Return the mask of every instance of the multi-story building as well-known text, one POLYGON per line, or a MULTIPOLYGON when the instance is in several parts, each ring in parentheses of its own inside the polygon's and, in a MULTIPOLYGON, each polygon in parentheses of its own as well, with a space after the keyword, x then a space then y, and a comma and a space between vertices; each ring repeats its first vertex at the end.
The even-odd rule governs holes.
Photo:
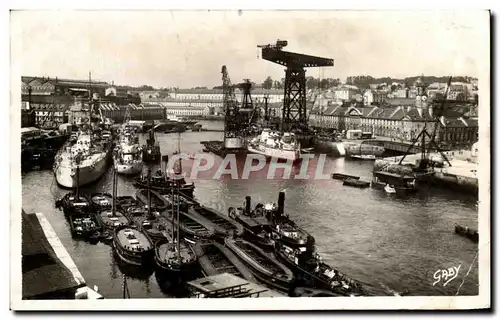
POLYGON ((383 106, 361 107, 361 108, 350 106, 330 106, 321 112, 318 108, 312 109, 310 117, 311 125, 319 126, 318 125, 336 129, 340 131, 344 130, 355 129, 371 132, 376 136, 386 137, 397 141, 409 143, 414 141, 425 125, 429 132, 433 132, 436 125, 436 142, 440 143, 453 147, 461 146, 466 147, 477 141, 478 124, 476 119, 461 117, 456 114, 451 114, 446 117, 442 117, 437 121, 430 108, 421 110, 411 106, 401 106, 395 107, 383 106))
POLYGON ((408 93, 409 89, 407 88, 401 88, 394 90, 392 93, 392 97, 395 98, 408 98, 408 93))
POLYGON ((334 88, 335 96, 337 100, 349 101, 353 100, 355 95, 360 93, 360 89, 355 86, 349 85, 345 85, 338 87, 334 88))
POLYGON ((386 100, 387 96, 385 92, 373 90, 368 90, 363 93, 363 102, 365 106, 371 105, 375 103, 375 104, 379 104, 384 102, 386 100))
POLYGON ((30 90, 32 95, 80 95, 86 93, 91 89, 93 93, 96 93, 100 96, 105 96, 105 92, 109 85, 107 82, 97 81, 88 82, 90 81, 63 79, 39 77, 21 77, 22 85, 22 95, 28 95, 30 90))

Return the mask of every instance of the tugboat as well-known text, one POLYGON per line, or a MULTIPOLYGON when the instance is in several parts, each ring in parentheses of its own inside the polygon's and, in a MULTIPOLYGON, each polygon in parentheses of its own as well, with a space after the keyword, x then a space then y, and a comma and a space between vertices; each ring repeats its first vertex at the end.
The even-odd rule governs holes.
POLYGON ((142 158, 143 156, 141 148, 139 144, 139 139, 134 130, 135 129, 129 128, 126 124, 122 126, 119 138, 119 142, 113 154, 114 166, 118 173, 126 175, 134 175, 138 174, 142 171, 143 167, 143 163, 142 158))
POLYGON ((160 162, 161 160, 161 153, 159 144, 155 140, 155 134, 153 129, 149 130, 149 139, 147 139, 147 143, 143 147, 143 155, 142 157, 144 162, 148 164, 156 164, 160 162))
POLYGON ((275 238, 277 238, 282 242, 287 244, 292 247, 297 247, 304 246, 310 236, 307 232, 295 224, 295 222, 290 219, 288 215, 284 215, 285 194, 283 191, 279 193, 278 201, 278 205, 272 204, 257 204, 254 211, 256 216, 265 216, 272 226, 272 232, 275 238))
MULTIPOLYGON (((172 224, 175 228, 172 228, 173 233, 170 241, 166 240, 157 242, 155 249, 155 260, 158 266, 164 270, 171 272, 183 274, 193 270, 197 263, 197 257, 193 249, 180 235, 180 216, 179 203, 177 200, 177 205, 174 213, 174 206, 172 206, 172 224)), ((179 196, 179 192, 177 192, 177 196, 179 196)))
POLYGON ((122 261, 135 266, 148 266, 151 262, 153 257, 154 251, 153 245, 146 235, 137 228, 132 226, 121 226, 115 229, 113 240, 113 246, 117 255, 122 261))
POLYGON ((243 237, 247 240, 257 245, 267 251, 270 251, 274 249, 274 240, 272 236, 272 225, 263 214, 260 210, 261 215, 257 215, 254 211, 251 210, 251 196, 246 196, 244 208, 238 208, 230 207, 228 210, 228 216, 236 221, 244 227, 244 232, 243 237))
POLYGON ((255 245, 242 239, 234 239, 226 238, 225 243, 227 247, 249 267, 253 274, 259 281, 279 290, 286 292, 290 289, 294 277, 292 271, 274 258, 255 245))
POLYGON ((68 193, 61 199, 57 200, 55 204, 56 208, 62 208, 64 213, 66 216, 77 213, 81 214, 90 212, 92 208, 91 203, 87 196, 80 194, 79 188, 80 168, 77 164, 76 169, 76 178, 77 182, 74 187, 74 191, 68 193))
POLYGON ((314 238, 310 237, 306 246, 298 248, 293 248, 277 241, 275 248, 276 257, 288 267, 291 268, 296 276, 296 280, 299 285, 305 287, 332 291, 335 295, 347 296, 355 296, 366 295, 361 285, 333 268, 322 262, 321 257, 315 252, 314 243, 314 238))
MULTIPOLYGON (((164 164, 164 170, 158 170, 155 175, 150 176, 149 183, 151 189, 157 191, 161 193, 170 193, 172 189, 175 185, 175 181, 168 176, 167 172, 168 156, 166 155, 161 157, 164 164)), ((176 180, 179 185, 179 190, 181 194, 191 198, 193 197, 195 187, 193 182, 189 183, 183 178, 176 180)), ((134 179, 134 186, 138 188, 147 188, 148 184, 148 176, 141 176, 134 179)))
POLYGON ((224 273, 229 273, 252 282, 257 282, 257 281, 248 268, 226 247, 214 241, 207 241, 205 242, 199 242, 194 245, 194 250, 196 254, 204 276, 211 276, 224 273))

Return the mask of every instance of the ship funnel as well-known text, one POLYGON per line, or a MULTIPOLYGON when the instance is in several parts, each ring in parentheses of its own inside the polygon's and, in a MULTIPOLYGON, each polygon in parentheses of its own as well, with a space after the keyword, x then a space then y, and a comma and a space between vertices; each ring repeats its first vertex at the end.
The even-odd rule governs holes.
POLYGON ((279 193, 278 202, 278 216, 281 217, 282 217, 284 212, 285 196, 285 192, 283 191, 282 191, 279 193))
POLYGON ((246 196, 245 199, 245 209, 247 214, 249 214, 251 211, 251 198, 250 196, 246 196))

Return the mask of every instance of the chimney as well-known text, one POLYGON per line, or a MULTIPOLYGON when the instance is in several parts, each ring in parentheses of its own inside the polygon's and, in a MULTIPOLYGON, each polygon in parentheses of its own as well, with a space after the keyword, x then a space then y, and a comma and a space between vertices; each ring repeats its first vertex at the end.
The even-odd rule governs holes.
POLYGON ((250 196, 246 196, 245 199, 245 210, 248 215, 251 211, 251 198, 250 196))
POLYGON ((279 192, 278 203, 278 216, 281 217, 282 217, 284 212, 285 196, 285 193, 286 192, 283 191, 279 192))

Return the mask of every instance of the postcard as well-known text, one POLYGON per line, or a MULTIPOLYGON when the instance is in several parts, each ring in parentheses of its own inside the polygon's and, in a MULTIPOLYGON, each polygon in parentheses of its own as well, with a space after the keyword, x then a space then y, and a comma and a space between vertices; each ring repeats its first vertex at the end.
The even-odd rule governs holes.
POLYGON ((482 309, 490 307, 490 12, 485 10, 460 11, 290 10, 127 10, 14 10, 10 11, 11 230, 11 310, 265 310, 482 309))

